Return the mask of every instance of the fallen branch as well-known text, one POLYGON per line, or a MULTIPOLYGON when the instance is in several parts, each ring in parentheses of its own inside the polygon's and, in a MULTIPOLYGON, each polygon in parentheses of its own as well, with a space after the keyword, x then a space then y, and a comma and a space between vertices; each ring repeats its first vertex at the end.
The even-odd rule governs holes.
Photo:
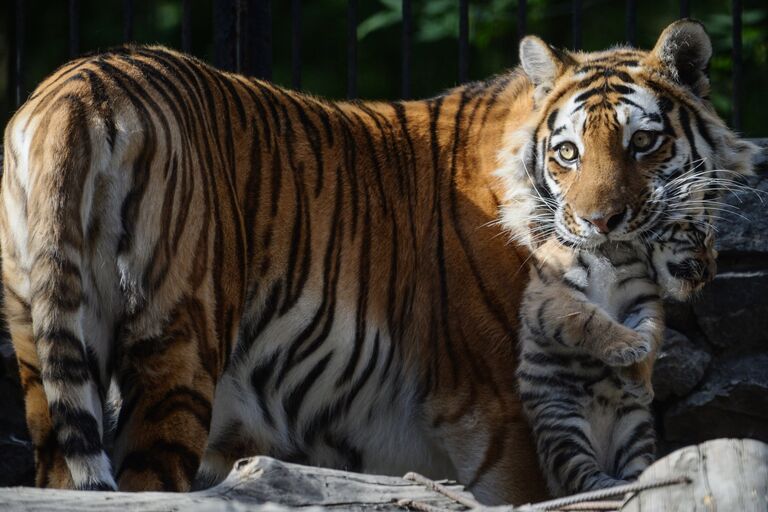
POLYGON ((752 440, 721 439, 682 449, 662 459, 646 470, 637 483, 534 504, 512 507, 482 507, 458 485, 433 481, 412 472, 403 478, 361 474, 285 463, 266 457, 256 457, 239 461, 225 481, 208 490, 185 494, 169 493, 135 493, 50 490, 17 487, 0 489, 0 511, 67 510, 112 512, 153 511, 211 512, 222 510, 237 512, 242 511, 279 512, 293 507, 310 508, 331 508, 347 510, 375 509, 380 511, 413 509, 425 512, 450 512, 460 510, 471 510, 476 512, 609 511, 633 512, 679 510, 737 510, 741 512, 765 512, 768 508, 768 445, 752 440))

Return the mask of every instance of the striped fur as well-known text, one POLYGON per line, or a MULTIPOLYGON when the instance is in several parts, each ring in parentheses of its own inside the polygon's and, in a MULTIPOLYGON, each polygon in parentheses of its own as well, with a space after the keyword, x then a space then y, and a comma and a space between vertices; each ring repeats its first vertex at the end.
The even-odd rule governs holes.
POLYGON ((460 479, 487 503, 533 501, 545 493, 530 432, 523 414, 514 376, 519 306, 527 279, 525 246, 505 244, 497 211, 509 211, 514 192, 531 191, 530 184, 502 176, 511 154, 518 154, 517 134, 542 123, 541 116, 556 100, 521 70, 463 86, 426 101, 383 103, 329 102, 221 71, 162 47, 126 47, 75 60, 44 81, 6 127, 0 222, 6 311, 26 393, 27 420, 36 450, 38 485, 57 487, 184 490, 222 480, 236 458, 259 453, 301 462, 396 474, 411 469, 460 479), (104 450, 105 403, 111 383, 123 398, 110 455, 104 450))
POLYGON ((520 502, 543 498, 546 488, 537 468, 535 449, 514 388, 516 310, 526 278, 521 269, 527 251, 507 247, 495 220, 503 188, 493 173, 510 114, 531 111, 530 82, 519 72, 468 85, 428 101, 385 103, 333 103, 221 71, 165 48, 127 47, 72 61, 43 82, 6 127, 1 225, 6 308, 26 395, 28 423, 36 449, 38 485, 56 487, 184 490, 221 481, 238 458, 259 453, 305 463, 396 474, 416 469, 438 477, 458 477, 487 502, 520 502), (123 398, 110 455, 104 448, 105 404, 111 381, 123 398))
POLYGON ((684 20, 667 27, 652 53, 622 47, 598 54, 572 54, 556 51, 534 37, 521 43, 521 60, 534 85, 540 116, 509 137, 510 150, 500 172, 509 182, 502 220, 516 239, 533 249, 531 277, 521 309, 519 382, 521 397, 536 437, 538 453, 552 493, 565 494, 611 486, 634 478, 653 460, 654 436, 650 410, 652 365, 663 331, 662 295, 684 301, 715 276, 715 253, 711 219, 719 209, 719 191, 736 184, 732 175, 750 173, 753 146, 736 138, 715 115, 706 98, 708 87, 705 72, 712 48, 700 24, 684 20), (533 183, 533 192, 525 191, 519 183, 533 183))
MULTIPOLYGON (((583 492, 633 481, 653 460, 655 447, 653 420, 648 407, 653 397, 651 378, 653 364, 664 330, 662 295, 676 296, 696 278, 698 287, 713 277, 714 253, 712 236, 704 236, 699 224, 677 223, 663 229, 659 237, 648 243, 609 242, 589 251, 566 248, 553 237, 535 253, 529 284, 521 306, 520 361, 517 373, 522 401, 536 438, 539 456, 551 493, 559 495, 583 492), (659 276, 670 266, 684 270, 678 279, 663 283, 673 288, 665 289, 659 282, 659 276)), ((701 223, 710 221, 702 214, 701 223)))

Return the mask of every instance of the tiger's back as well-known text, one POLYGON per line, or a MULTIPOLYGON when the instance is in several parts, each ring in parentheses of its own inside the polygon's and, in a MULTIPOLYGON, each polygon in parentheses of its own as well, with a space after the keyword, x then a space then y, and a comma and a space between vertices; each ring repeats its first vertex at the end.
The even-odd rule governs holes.
POLYGON ((431 101, 400 103, 330 103, 215 70, 195 60, 161 48, 132 47, 73 61, 44 82, 7 127, 1 234, 8 317, 25 387, 28 422, 36 449, 38 486, 180 490, 221 480, 238 457, 259 453, 314 464, 396 473, 415 468, 440 476, 457 476, 490 501, 533 499, 542 487, 528 469, 537 464, 513 383, 515 304, 523 283, 522 259, 503 242, 493 221, 501 192, 491 174, 498 164, 492 156, 505 130, 509 106, 517 100, 525 111, 527 80, 516 74, 472 85, 431 101), (123 398, 110 458, 103 447, 104 404, 110 379, 115 379, 123 398))

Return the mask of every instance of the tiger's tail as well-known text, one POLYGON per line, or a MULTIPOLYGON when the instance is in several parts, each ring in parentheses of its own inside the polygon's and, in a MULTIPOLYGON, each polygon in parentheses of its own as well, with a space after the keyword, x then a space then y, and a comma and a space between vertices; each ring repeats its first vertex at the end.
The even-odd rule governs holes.
POLYGON ((54 98, 31 99, 16 115, 7 128, 5 139, 7 159, 2 191, 2 231, 3 271, 8 299, 5 306, 25 388, 28 423, 36 451, 37 485, 83 489, 117 489, 103 442, 103 409, 108 381, 107 362, 110 358, 112 329, 109 297, 98 291, 95 282, 102 282, 101 276, 94 276, 94 258, 104 257, 105 246, 100 242, 108 227, 93 224, 93 210, 113 196, 98 182, 108 159, 98 142, 99 136, 82 95, 73 85, 54 98))

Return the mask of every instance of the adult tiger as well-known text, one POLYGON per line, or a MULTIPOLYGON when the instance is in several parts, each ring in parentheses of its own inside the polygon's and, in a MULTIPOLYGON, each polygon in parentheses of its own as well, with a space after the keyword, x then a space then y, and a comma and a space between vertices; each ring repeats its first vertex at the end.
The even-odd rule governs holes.
MULTIPOLYGON (((127 47, 72 61, 43 82, 6 128, 1 223, 5 308, 20 366, 31 436, 36 447, 37 485, 57 487, 183 490, 221 480, 237 457, 260 453, 300 462, 398 474, 413 469, 439 476, 455 475, 486 502, 523 502, 542 496, 543 483, 515 387, 517 308, 527 277, 525 248, 509 245, 497 220, 499 208, 530 192, 521 161, 540 179, 557 112, 571 100, 588 95, 655 113, 685 166, 706 156, 705 166, 749 167, 750 148, 736 140, 703 99, 703 71, 711 47, 700 25, 683 21, 666 30, 652 53, 622 48, 594 55, 554 52, 537 39, 525 39, 521 54, 524 69, 457 88, 431 100, 393 103, 328 102, 236 75, 219 72, 192 58, 158 47, 127 47), (105 402, 111 378, 123 397, 111 457, 104 450, 105 402), (644 104, 634 105, 636 91, 643 91, 644 104)), ((649 195, 630 195, 615 163, 624 159, 617 117, 603 115, 587 124, 590 132, 607 135, 585 145, 599 162, 592 178, 569 185, 587 205, 586 196, 641 205, 649 195)), ((555 200, 576 204, 568 195, 554 194, 555 200)), ((508 208, 505 223, 516 223, 508 208)))

